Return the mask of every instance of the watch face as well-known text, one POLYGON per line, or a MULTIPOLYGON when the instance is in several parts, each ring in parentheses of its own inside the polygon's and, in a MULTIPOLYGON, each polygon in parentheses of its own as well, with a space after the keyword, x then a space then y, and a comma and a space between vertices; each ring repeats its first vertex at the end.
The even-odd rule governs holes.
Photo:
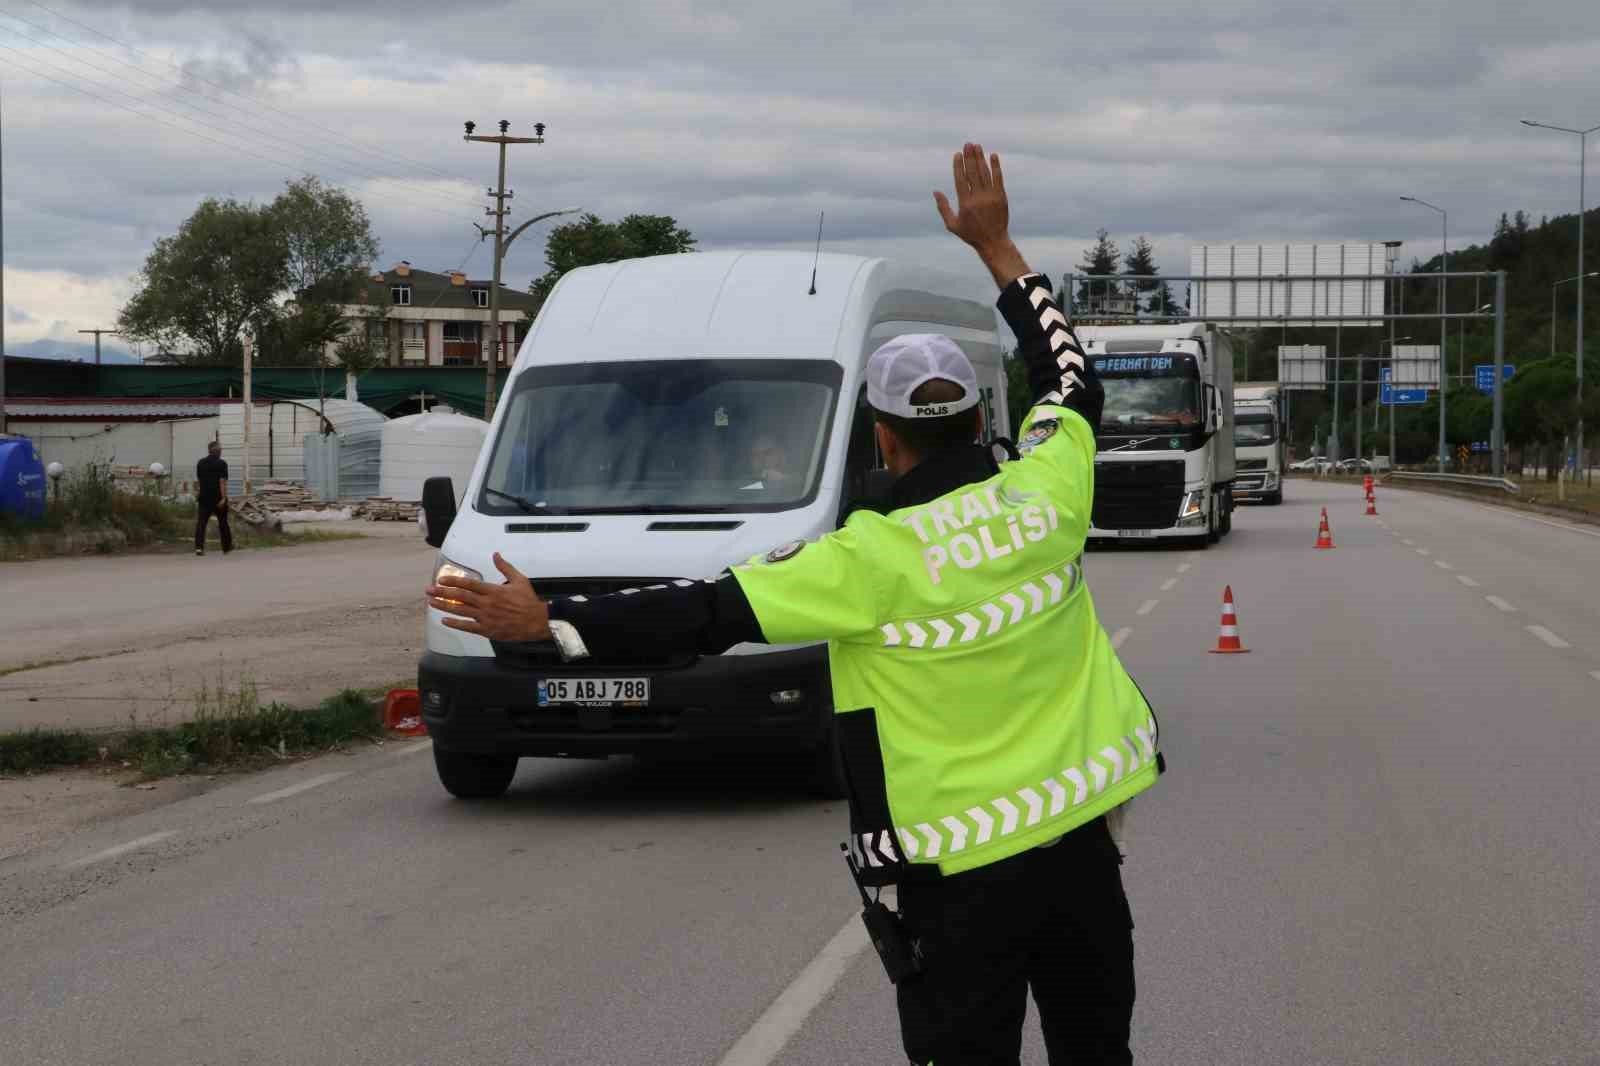
POLYGON ((802 540, 795 540, 773 549, 764 557, 768 563, 777 563, 788 560, 798 554, 805 546, 806 542, 802 540))

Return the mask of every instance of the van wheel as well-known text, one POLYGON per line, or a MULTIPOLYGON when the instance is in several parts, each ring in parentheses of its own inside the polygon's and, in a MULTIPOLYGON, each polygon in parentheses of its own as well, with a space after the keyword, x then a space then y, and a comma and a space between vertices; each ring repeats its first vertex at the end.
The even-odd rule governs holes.
POLYGON ((505 793, 516 773, 518 759, 513 756, 500 756, 442 750, 436 745, 433 750, 435 766, 440 782, 449 793, 460 799, 485 799, 498 798, 505 793))

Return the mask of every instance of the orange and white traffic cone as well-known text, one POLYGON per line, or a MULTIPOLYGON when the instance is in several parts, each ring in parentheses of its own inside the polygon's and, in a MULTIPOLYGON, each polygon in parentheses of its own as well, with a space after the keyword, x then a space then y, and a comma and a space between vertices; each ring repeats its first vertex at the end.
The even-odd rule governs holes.
POLYGON ((1317 538, 1314 548, 1319 549, 1332 549, 1336 547, 1332 539, 1326 508, 1324 506, 1321 510, 1321 519, 1317 538))
POLYGON ((1217 646, 1209 652, 1213 654, 1231 654, 1246 653, 1250 650, 1243 647, 1239 636, 1234 603, 1230 586, 1225 586, 1222 609, 1220 629, 1217 646))
POLYGON ((1366 507, 1365 516, 1377 516, 1376 503, 1374 494, 1369 490, 1366 500, 1366 507))
POLYGON ((1366 474, 1363 479, 1363 486, 1367 496, 1371 496, 1373 492, 1374 482, 1373 478, 1371 474, 1366 474))

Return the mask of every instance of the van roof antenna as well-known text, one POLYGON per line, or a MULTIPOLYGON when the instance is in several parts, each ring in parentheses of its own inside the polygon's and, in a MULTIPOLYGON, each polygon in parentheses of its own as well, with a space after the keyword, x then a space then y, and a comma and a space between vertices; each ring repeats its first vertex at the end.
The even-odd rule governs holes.
POLYGON ((816 296, 816 285, 817 263, 820 257, 820 243, 825 212, 819 211, 819 219, 818 230, 812 277, 808 295, 816 296))

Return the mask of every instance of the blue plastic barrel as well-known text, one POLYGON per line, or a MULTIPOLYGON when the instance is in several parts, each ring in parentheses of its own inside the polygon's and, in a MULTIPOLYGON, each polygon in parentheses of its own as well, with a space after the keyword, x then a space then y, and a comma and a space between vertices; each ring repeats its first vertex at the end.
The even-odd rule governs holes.
POLYGON ((31 519, 42 519, 46 509, 47 477, 36 447, 30 439, 17 437, 0 438, 0 513, 31 519))

